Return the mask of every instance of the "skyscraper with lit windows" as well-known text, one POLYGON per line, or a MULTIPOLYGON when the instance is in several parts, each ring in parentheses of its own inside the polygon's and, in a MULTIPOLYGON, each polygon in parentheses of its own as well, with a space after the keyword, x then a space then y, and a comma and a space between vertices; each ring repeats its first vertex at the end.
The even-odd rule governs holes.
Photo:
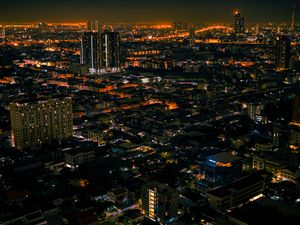
POLYGON ((241 16, 240 12, 235 12, 234 21, 234 25, 235 33, 240 34, 245 32, 245 22, 244 17, 241 16))
POLYGON ((80 61, 81 65, 84 65, 88 67, 90 73, 96 73, 100 70, 101 64, 101 56, 100 47, 101 45, 100 40, 100 36, 98 32, 89 31, 83 33, 81 39, 81 50, 80 61))
POLYGON ((91 30, 83 33, 81 40, 81 54, 80 61, 81 65, 87 66, 89 68, 89 72, 93 74, 100 73, 109 70, 114 71, 118 71, 120 66, 120 34, 117 32, 106 31, 102 33, 94 30, 94 31, 91 30))
POLYGON ((276 60, 275 58, 276 69, 277 71, 281 71, 290 69, 291 65, 291 42, 290 38, 284 35, 281 35, 277 37, 276 42, 276 60))
POLYGON ((152 220, 158 222, 163 225, 171 223, 177 219, 178 209, 178 203, 179 197, 178 193, 167 185, 156 182, 151 183, 146 185, 143 191, 142 202, 143 210, 147 217, 152 220))
POLYGON ((116 32, 107 31, 101 34, 101 67, 106 68, 119 68, 120 66, 120 33, 116 32))

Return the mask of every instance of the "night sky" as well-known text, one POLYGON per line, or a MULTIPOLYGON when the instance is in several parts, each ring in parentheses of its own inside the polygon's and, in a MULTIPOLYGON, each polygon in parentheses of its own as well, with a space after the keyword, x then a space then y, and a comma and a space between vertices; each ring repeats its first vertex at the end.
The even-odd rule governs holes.
MULTIPOLYGON (((0 22, 20 22, 57 21, 84 21, 91 18, 98 18, 102 21, 107 22, 170 22, 176 20, 183 20, 193 22, 230 22, 232 19, 232 11, 235 9, 240 9, 242 13, 246 18, 248 22, 288 22, 290 17, 291 5, 291 0, 1 0, 0 9, 0 22)), ((296 20, 299 21, 300 15, 300 0, 296 0, 299 7, 299 15, 296 20)))

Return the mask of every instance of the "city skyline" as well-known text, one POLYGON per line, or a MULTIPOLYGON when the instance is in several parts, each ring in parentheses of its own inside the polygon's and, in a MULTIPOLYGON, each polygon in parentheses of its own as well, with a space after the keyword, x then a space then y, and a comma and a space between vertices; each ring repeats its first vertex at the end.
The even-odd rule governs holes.
MULTIPOLYGON (((49 21, 57 22, 66 21, 80 21, 87 20, 91 18, 97 18, 104 22, 132 22, 136 23, 141 22, 170 22, 176 20, 183 20, 191 22, 222 22, 227 23, 232 21, 232 13, 238 9, 249 22, 272 22, 289 23, 291 15, 291 11, 292 1, 275 1, 268 0, 260 1, 256 0, 252 1, 248 0, 233 0, 227 1, 215 0, 207 2, 202 0, 198 1, 194 0, 181 1, 177 0, 151 1, 147 1, 127 0, 129 1, 113 0, 108 2, 100 0, 100 1, 91 0, 83 1, 76 0, 72 2, 68 0, 61 1, 55 0, 52 1, 44 0, 37 4, 34 0, 29 0, 25 2, 17 0, 2 2, 3 13, 0 16, 0 23, 15 22, 26 22, 49 21)), ((297 16, 297 7, 296 7, 296 23, 300 22, 297 16)), ((295 3, 299 6, 299 0, 295 3)))
POLYGON ((109 0, 48 0, 32 1, 10 0, 1 4, 0 29, 0 225, 156 225, 245 224, 252 225, 273 224, 296 225, 300 219, 300 19, 300 0, 109 0))

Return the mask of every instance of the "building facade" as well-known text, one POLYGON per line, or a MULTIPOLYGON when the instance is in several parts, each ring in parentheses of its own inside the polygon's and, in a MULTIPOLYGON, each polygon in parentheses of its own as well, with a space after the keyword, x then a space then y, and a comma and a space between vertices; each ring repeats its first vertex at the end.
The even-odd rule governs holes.
POLYGON ((213 209, 220 211, 231 209, 240 205, 247 202, 263 196, 265 188, 267 176, 260 173, 254 173, 256 174, 249 175, 241 178, 225 186, 220 187, 208 192, 208 198, 209 206, 213 209))
POLYGON ((245 31, 245 21, 243 17, 241 16, 240 12, 236 12, 234 18, 234 23, 235 33, 240 34, 240 33, 244 33, 245 31))
POLYGON ((81 40, 81 52, 80 61, 81 65, 84 65, 88 67, 90 73, 95 73, 100 70, 101 66, 100 36, 98 32, 94 32, 90 31, 91 32, 87 32, 83 33, 81 40))
POLYGON ((31 148, 35 148, 45 143, 49 143, 55 140, 63 140, 72 136, 73 130, 72 99, 68 97, 66 98, 53 98, 30 102, 22 101, 24 102, 15 102, 10 105, 10 110, 12 130, 12 145, 18 149, 31 148))
POLYGON ((66 151, 64 152, 65 164, 69 167, 74 169, 78 167, 80 165, 84 163, 89 162, 95 160, 95 150, 91 149, 71 149, 73 150, 66 151))
POLYGON ((293 122, 300 123, 300 96, 297 96, 294 101, 293 106, 293 119, 292 117, 293 122))
POLYGON ((282 36, 278 36, 276 40, 276 60, 275 58, 276 70, 278 71, 282 71, 290 69, 291 65, 291 41, 288 36, 280 35, 282 36))
POLYGON ((81 58, 80 56, 81 65, 88 67, 90 73, 94 74, 103 72, 109 70, 115 71, 114 70, 118 71, 120 64, 120 37, 119 33, 115 32, 108 32, 100 33, 96 31, 91 31, 83 33, 81 40, 81 58))
POLYGON ((242 173, 242 170, 243 164, 240 158, 224 152, 225 153, 220 153, 213 155, 207 157, 205 163, 204 168, 205 166, 205 181, 206 181, 212 184, 212 186, 217 186, 226 184, 240 177, 242 173))
POLYGON ((142 205, 144 212, 148 218, 161 224, 168 224, 177 219, 178 208, 178 204, 179 196, 177 192, 166 185, 154 182, 145 186, 143 190, 142 205))
POLYGON ((119 68, 120 66, 120 34, 116 32, 108 32, 108 31, 101 34, 101 67, 108 68, 119 68))

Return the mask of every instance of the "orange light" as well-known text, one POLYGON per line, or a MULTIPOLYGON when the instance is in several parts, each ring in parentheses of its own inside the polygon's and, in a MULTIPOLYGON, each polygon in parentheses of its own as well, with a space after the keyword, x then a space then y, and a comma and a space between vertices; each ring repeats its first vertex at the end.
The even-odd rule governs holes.
POLYGON ((299 147, 294 145, 290 145, 290 148, 293 150, 298 150, 299 148, 299 147))
POLYGON ((226 163, 216 162, 216 165, 220 167, 232 167, 232 163, 226 163))
POLYGON ((291 122, 288 124, 300 127, 300 123, 295 122, 291 122))
POLYGON ((166 104, 168 108, 168 110, 173 110, 178 108, 178 105, 177 104, 173 102, 168 102, 170 103, 166 103, 166 104))
POLYGON ((234 15, 236 15, 240 14, 240 11, 239 10, 235 10, 234 13, 234 15))
POLYGON ((250 67, 255 65, 255 63, 253 62, 240 62, 240 65, 243 67, 250 67))

